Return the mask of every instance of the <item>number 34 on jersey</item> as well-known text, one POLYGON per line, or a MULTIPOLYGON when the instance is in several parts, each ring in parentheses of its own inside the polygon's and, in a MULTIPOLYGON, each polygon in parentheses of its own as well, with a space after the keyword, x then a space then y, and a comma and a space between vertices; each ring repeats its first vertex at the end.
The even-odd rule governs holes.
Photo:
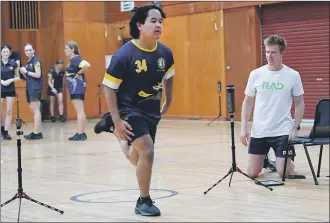
POLYGON ((148 68, 147 67, 146 59, 141 59, 143 60, 136 60, 135 63, 137 66, 136 70, 134 70, 138 73, 141 73, 142 71, 146 72, 148 68))

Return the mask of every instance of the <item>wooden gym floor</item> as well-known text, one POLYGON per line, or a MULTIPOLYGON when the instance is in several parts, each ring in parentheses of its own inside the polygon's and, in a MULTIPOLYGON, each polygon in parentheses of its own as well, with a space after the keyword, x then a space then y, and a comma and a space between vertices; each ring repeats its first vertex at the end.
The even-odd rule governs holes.
MULTIPOLYGON (((225 175, 231 167, 231 142, 229 122, 215 122, 209 127, 205 121, 190 121, 164 120, 160 123, 156 140, 155 158, 151 189, 151 196, 162 213, 162 217, 150 218, 136 215, 133 210, 139 193, 134 169, 124 157, 114 136, 105 133, 98 135, 93 134, 93 127, 97 120, 90 120, 88 124, 88 140, 83 142, 70 142, 66 139, 74 134, 76 126, 74 121, 63 123, 43 123, 44 140, 30 141, 22 140, 23 189, 30 197, 64 211, 63 215, 24 199, 22 200, 20 222, 81 222, 158 221, 175 222, 182 221, 191 222, 195 221, 214 222, 260 221, 264 222, 329 221, 329 178, 325 177, 329 174, 329 146, 324 148, 321 172, 320 185, 315 186, 302 145, 296 146, 297 157, 295 161, 297 173, 307 175, 305 180, 286 180, 284 186, 273 187, 273 191, 257 185, 251 180, 236 172, 233 177, 231 187, 228 186, 229 176, 205 195, 202 193, 225 175)), ((1 203, 5 202, 16 193, 18 185, 17 174, 17 152, 15 126, 9 131, 14 140, 1 142, 1 203)), ((239 123, 235 124, 236 153, 238 166, 246 173, 247 149, 239 143, 239 123)), ((19 201, 16 200, 1 208, 1 221, 17 221, 19 201)), ((316 172, 319 150, 317 147, 310 149, 310 155, 316 172)), ((261 178, 281 180, 276 173, 265 173, 261 178)), ((302 127, 301 135, 308 134, 311 126, 302 127)), ((33 126, 29 124, 23 127, 24 133, 29 133, 33 126)))

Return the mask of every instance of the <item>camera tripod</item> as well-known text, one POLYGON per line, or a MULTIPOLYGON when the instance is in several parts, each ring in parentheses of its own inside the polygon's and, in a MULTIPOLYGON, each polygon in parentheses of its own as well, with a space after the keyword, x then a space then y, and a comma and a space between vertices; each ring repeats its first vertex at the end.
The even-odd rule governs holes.
POLYGON ((216 117, 207 124, 208 126, 214 122, 215 120, 219 120, 217 121, 219 122, 221 115, 221 83, 219 80, 217 84, 218 93, 218 97, 219 109, 219 113, 217 117, 216 117))
MULTIPOLYGON (((19 199, 18 221, 19 222, 20 215, 21 203, 22 198, 24 198, 28 200, 38 204, 60 213, 62 214, 65 212, 63 211, 43 203, 34 199, 29 196, 23 191, 22 182, 22 175, 21 156, 21 141, 20 136, 23 135, 23 131, 21 131, 22 122, 24 122, 19 117, 19 112, 17 112, 16 125, 17 131, 16 129, 17 141, 17 146, 18 166, 18 170, 17 168, 18 174, 18 189, 16 194, 10 199, 2 204, 1 203, 1 207, 2 207, 17 199, 19 199)), ((17 107, 17 111, 19 111, 18 109, 17 107)))
POLYGON ((218 120, 218 123, 221 117, 221 100, 220 91, 218 95, 219 101, 219 113, 217 117, 216 117, 207 124, 208 126, 212 124, 215 120, 218 120))
POLYGON ((265 187, 271 191, 274 189, 269 187, 265 185, 259 181, 253 178, 252 178, 245 173, 238 167, 237 168, 236 160, 235 149, 234 130, 234 120, 233 122, 234 115, 232 114, 230 114, 231 135, 232 149, 232 166, 227 174, 212 186, 207 190, 203 193, 205 194, 207 193, 216 186, 223 180, 228 176, 231 174, 229 184, 230 187, 231 183, 231 182, 234 172, 237 172, 243 175, 252 180, 258 185, 264 186, 265 187))

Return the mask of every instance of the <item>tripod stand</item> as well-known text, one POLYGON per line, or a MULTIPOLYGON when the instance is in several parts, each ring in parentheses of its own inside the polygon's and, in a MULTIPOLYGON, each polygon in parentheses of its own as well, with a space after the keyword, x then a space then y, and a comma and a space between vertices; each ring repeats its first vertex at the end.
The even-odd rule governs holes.
POLYGON ((220 91, 218 95, 219 101, 219 112, 218 116, 214 118, 211 122, 208 123, 208 126, 212 124, 215 120, 219 120, 217 121, 219 122, 221 115, 221 100, 220 91))
POLYGON ((217 117, 215 117, 212 121, 208 123, 208 126, 211 124, 216 120, 218 120, 218 122, 219 122, 221 115, 221 83, 222 82, 218 81, 218 95, 219 103, 218 101, 219 105, 219 113, 217 117))
MULTIPOLYGON (((18 170, 17 168, 18 174, 18 190, 16 194, 9 200, 0 205, 2 207, 13 201, 17 199, 19 199, 19 200, 18 223, 19 221, 20 214, 21 202, 22 198, 24 198, 40 205, 46 207, 50 209, 58 212, 62 214, 65 212, 63 211, 43 203, 34 199, 29 196, 23 191, 22 184, 22 176, 21 157, 21 141, 20 136, 23 135, 23 131, 21 131, 22 121, 19 117, 18 112, 17 112, 16 124, 17 132, 16 130, 17 138, 17 148, 18 154, 17 152, 18 158, 18 170)), ((17 110, 18 111, 18 107, 17 110)))
POLYGON ((253 178, 252 178, 245 173, 238 167, 237 166, 236 161, 235 150, 234 131, 234 120, 233 122, 234 115, 232 114, 230 114, 231 130, 232 152, 232 166, 228 173, 222 178, 207 190, 203 193, 205 194, 207 193, 217 185, 228 176, 231 174, 229 184, 230 187, 231 183, 231 182, 234 172, 238 172, 243 175, 252 180, 257 184, 263 186, 272 191, 274 189, 267 186, 265 185, 259 181, 253 178))
POLYGON ((101 115, 101 86, 99 83, 98 88, 98 95, 99 109, 99 115, 101 115))

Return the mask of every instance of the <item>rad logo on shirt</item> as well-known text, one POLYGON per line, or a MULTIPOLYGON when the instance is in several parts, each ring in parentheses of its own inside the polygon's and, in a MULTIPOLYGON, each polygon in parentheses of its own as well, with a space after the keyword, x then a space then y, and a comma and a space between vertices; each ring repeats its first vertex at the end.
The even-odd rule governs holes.
POLYGON ((284 88, 284 84, 280 82, 270 82, 272 83, 267 82, 263 82, 262 87, 262 89, 269 90, 280 90, 284 88))

